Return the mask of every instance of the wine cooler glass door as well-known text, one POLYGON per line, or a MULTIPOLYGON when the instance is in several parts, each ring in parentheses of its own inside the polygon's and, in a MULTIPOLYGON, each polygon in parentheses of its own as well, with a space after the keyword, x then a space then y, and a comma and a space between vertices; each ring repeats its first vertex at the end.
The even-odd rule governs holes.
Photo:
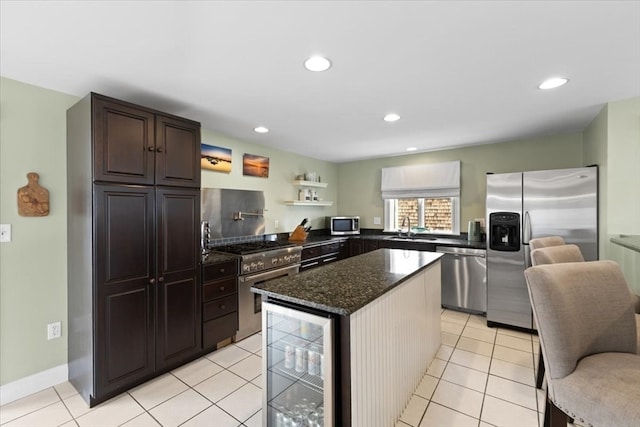
POLYGON ((317 427, 334 425, 334 382, 333 337, 334 319, 317 314, 312 314, 269 302, 263 302, 263 376, 264 380, 263 399, 263 425, 270 427, 317 427))

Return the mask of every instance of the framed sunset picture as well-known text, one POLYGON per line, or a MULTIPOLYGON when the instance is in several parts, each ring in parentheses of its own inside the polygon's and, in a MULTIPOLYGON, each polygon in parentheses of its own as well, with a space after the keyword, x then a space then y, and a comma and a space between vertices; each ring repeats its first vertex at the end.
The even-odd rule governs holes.
POLYGON ((232 159, 232 150, 227 148, 218 147, 213 145, 201 144, 201 168, 203 169, 227 173, 231 173, 232 159))
POLYGON ((248 176, 260 177, 264 178, 268 178, 269 174, 269 158, 267 157, 249 154, 243 154, 243 175, 248 176))

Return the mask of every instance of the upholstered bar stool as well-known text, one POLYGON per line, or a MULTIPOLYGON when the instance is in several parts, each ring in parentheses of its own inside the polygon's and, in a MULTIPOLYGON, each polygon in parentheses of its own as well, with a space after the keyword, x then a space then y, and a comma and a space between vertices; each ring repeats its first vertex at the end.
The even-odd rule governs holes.
POLYGON ((537 249, 548 247, 555 246, 565 245, 565 242, 563 238, 559 236, 550 236, 546 237, 532 239, 529 241, 529 245, 532 250, 537 249))
POLYGON ((567 245, 545 247, 538 249, 534 249, 531 253, 531 261, 533 266, 539 265, 572 262, 584 262, 584 258, 580 249, 577 245, 571 244, 565 244, 567 245))
MULTIPOLYGON (((533 266, 538 265, 559 263, 568 262, 583 262, 584 258, 578 246, 574 245, 565 245, 562 237, 552 236, 551 237, 531 240, 529 245, 533 244, 539 248, 531 251, 531 261, 533 266)), ((538 368, 536 376, 536 388, 541 389, 543 385, 545 368, 543 353, 539 352, 538 368)))
POLYGON ((567 426, 567 415, 587 426, 597 426, 636 427, 640 425, 640 356, 637 352, 637 335, 634 309, 628 286, 618 265, 612 261, 593 261, 589 262, 562 263, 533 266, 524 271, 546 365, 547 393, 547 408, 545 414, 545 427, 567 426))

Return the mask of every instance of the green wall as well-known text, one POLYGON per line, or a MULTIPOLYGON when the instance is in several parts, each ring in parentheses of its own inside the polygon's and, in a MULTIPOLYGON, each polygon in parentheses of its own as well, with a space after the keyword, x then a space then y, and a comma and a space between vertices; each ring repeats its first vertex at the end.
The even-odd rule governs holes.
POLYGON ((435 163, 456 160, 461 160, 461 214, 460 223, 461 231, 466 231, 467 220, 485 217, 486 180, 486 172, 498 173, 531 170, 556 169, 582 166, 582 133, 576 133, 567 135, 482 145, 378 159, 358 161, 340 164, 338 168, 338 181, 340 185, 338 197, 339 214, 360 215, 363 228, 382 228, 382 225, 373 225, 373 216, 382 217, 384 212, 383 201, 380 196, 381 168, 385 167, 415 164, 435 163))
POLYGON ((0 244, 0 380, 1 384, 66 363, 67 356, 66 335, 66 136, 66 109, 77 101, 74 97, 1 78, 0 86, 0 222, 12 225, 12 242, 0 244), (50 214, 45 217, 20 217, 17 208, 17 189, 27 184, 26 174, 35 171, 40 175, 40 184, 49 190, 50 202, 50 214), (46 324, 62 320, 62 339, 47 340, 46 324))
POLYGON ((600 258, 613 260, 619 263, 633 292, 640 294, 640 253, 633 251, 610 242, 610 237, 622 234, 640 235, 640 166, 640 103, 640 97, 608 103, 585 131, 584 157, 586 161, 595 161, 602 165, 600 172, 600 258))
POLYGON ((337 181, 337 165, 330 163, 232 139, 212 131, 202 130, 202 143, 219 146, 232 149, 232 170, 230 174, 203 170, 201 187, 244 189, 265 191, 265 218, 266 232, 291 232, 305 217, 309 219, 313 229, 324 228, 324 215, 336 215, 337 181), (325 200, 334 202, 333 206, 323 207, 287 206, 283 203, 288 200, 298 200, 298 188, 293 186, 295 176, 306 172, 316 172, 328 186, 324 189, 318 189, 319 196, 325 200), (270 170, 268 179, 246 176, 242 176, 242 159, 244 153, 262 155, 270 157, 270 170), (279 228, 275 230, 275 221, 279 222, 279 228))

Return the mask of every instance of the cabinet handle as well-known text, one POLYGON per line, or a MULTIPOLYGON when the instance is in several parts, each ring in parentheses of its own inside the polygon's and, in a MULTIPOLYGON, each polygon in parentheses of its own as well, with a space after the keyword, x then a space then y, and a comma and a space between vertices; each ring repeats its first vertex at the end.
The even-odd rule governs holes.
POLYGON ((222 285, 219 289, 220 291, 224 291, 225 289, 224 285, 223 287, 222 285))
POLYGON ((221 305, 218 307, 222 310, 223 310, 227 307, 224 305, 225 304, 221 305))
POLYGON ((149 146, 148 149, 148 151, 152 152, 156 149, 152 146, 149 146))
POLYGON ((159 277, 158 280, 158 282, 164 282, 164 278, 163 277, 159 277))
POLYGON ((220 268, 219 271, 220 273, 224 273, 225 271, 225 269, 224 268, 220 268))
POLYGON ((163 148, 162 147, 158 147, 157 149, 156 147, 156 152, 160 153, 163 152, 163 148))
POLYGON ((155 285, 155 280, 156 279, 153 278, 149 279, 149 284, 153 285, 154 283, 155 285))

